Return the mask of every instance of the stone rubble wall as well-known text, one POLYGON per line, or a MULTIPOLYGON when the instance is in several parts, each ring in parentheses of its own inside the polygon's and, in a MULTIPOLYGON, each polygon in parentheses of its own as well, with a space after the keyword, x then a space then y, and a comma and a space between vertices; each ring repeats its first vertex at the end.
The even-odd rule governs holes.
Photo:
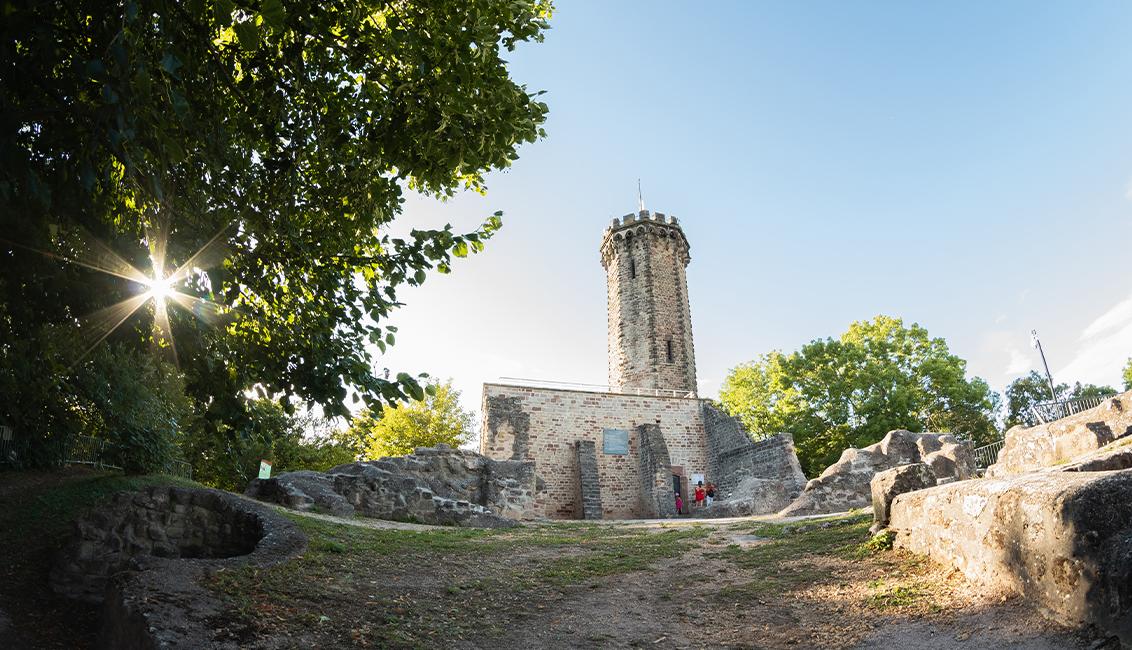
POLYGON ((247 496, 301 510, 315 509, 341 516, 359 515, 376 518, 432 524, 488 527, 513 526, 513 519, 528 517, 533 513, 538 483, 533 463, 507 460, 496 461, 467 450, 454 449, 442 444, 432 448, 419 448, 409 456, 340 465, 325 472, 301 471, 281 474, 273 478, 253 480, 246 491, 247 496))
POLYGON ((153 488, 147 492, 117 494, 110 507, 96 510, 77 520, 72 542, 51 574, 52 588, 56 593, 87 602, 101 602, 110 576, 127 569, 133 558, 143 556, 166 558, 222 558, 250 554, 261 537, 259 517, 256 511, 235 507, 238 503, 215 491, 153 488))
POLYGON ((209 574, 242 566, 269 567, 291 559, 304 550, 308 540, 295 524, 266 507, 223 491, 162 486, 141 492, 117 494, 110 504, 87 513, 76 521, 72 538, 58 558, 50 576, 52 587, 63 596, 102 604, 102 624, 96 647, 129 650, 159 648, 208 648, 236 650, 238 643, 230 638, 218 638, 212 621, 223 613, 225 605, 199 583, 209 574))
POLYGON ((870 482, 876 473, 899 466, 922 462, 931 467, 938 481, 964 480, 975 476, 973 449, 970 443, 960 441, 951 434, 931 433, 915 433, 904 430, 895 430, 890 432, 879 442, 862 449, 851 448, 844 451, 838 462, 830 466, 819 477, 808 481, 801 495, 779 513, 783 516, 791 516, 832 513, 871 506, 870 482))
POLYGON ((708 474, 707 448, 700 400, 493 384, 484 384, 481 454, 494 459, 517 459, 536 462, 535 470, 546 488, 537 495, 535 512, 549 518, 578 519, 582 517, 577 480, 579 473, 575 443, 580 440, 592 441, 595 446, 604 518, 631 519, 642 517, 639 460, 641 449, 638 427, 643 424, 659 424, 668 449, 670 464, 683 466, 686 475, 708 474), (628 430, 629 434, 629 453, 624 455, 604 453, 604 428, 628 430))
POLYGON ((593 441, 577 441, 576 445, 577 461, 579 469, 579 497, 582 503, 583 519, 592 520, 597 520, 602 518, 600 483, 595 446, 593 441))
POLYGON ((1067 625, 1093 623, 1120 637, 1124 644, 1132 644, 1132 471, 1107 472, 1038 472, 1001 479, 987 479, 952 483, 896 496, 890 507, 890 529, 896 532, 895 545, 956 568, 977 584, 1009 594, 1021 594, 1034 601, 1055 621, 1067 625))
POLYGON ((1099 406, 1050 423, 1028 428, 1017 426, 1010 429, 1006 434, 1006 442, 998 457, 997 462, 989 467, 986 473, 987 477, 1002 477, 1020 474, 1042 468, 1060 465, 1101 448, 1117 439, 1132 435, 1132 390, 1106 400, 1099 406))

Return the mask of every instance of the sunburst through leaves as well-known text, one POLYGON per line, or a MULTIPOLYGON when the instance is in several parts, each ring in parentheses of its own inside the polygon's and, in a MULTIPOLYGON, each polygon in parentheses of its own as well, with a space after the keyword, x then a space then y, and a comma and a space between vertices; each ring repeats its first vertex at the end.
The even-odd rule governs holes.
POLYGON ((220 232, 183 263, 167 273, 168 227, 146 227, 146 240, 150 253, 151 268, 148 274, 125 260, 107 245, 85 232, 74 255, 70 256, 34 249, 44 255, 132 282, 140 289, 138 293, 79 319, 78 335, 83 342, 82 352, 74 362, 81 360, 140 309, 152 301, 154 317, 154 342, 158 348, 166 349, 176 362, 176 352, 169 316, 169 302, 175 303, 206 324, 214 324, 228 308, 216 302, 179 290, 191 279, 203 277, 203 272, 222 261, 226 252, 220 232))

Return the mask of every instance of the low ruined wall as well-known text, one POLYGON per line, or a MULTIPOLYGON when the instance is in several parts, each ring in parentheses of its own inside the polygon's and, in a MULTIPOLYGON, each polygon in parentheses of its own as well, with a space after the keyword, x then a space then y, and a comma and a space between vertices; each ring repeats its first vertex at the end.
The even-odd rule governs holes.
POLYGON ((1132 471, 1109 472, 1040 472, 1002 479, 988 479, 953 483, 897 496, 890 506, 890 529, 896 532, 895 545, 954 567, 977 584, 1030 598, 1055 620, 1066 625, 1094 623, 1120 636, 1125 644, 1132 642, 1132 471))
POLYGON ((62 596, 103 604, 99 647, 116 649, 185 648, 236 648, 234 640, 216 638, 210 619, 222 613, 223 605, 199 583, 211 572, 247 565, 266 567, 286 561, 306 548, 306 536, 291 522, 263 506, 217 490, 153 487, 143 492, 118 494, 112 502, 77 519, 71 540, 58 557, 50 578, 53 589, 62 596))
POLYGON ((792 436, 787 433, 781 433, 757 442, 752 441, 738 419, 728 415, 705 402, 703 406, 705 431, 709 449, 710 478, 716 486, 719 499, 728 499, 741 484, 751 485, 750 478, 780 483, 783 488, 774 491, 787 494, 787 501, 767 512, 776 511, 798 495, 807 483, 795 451, 792 436))
POLYGON ((603 517, 614 519, 642 518, 641 478, 638 460, 642 449, 637 427, 644 424, 658 425, 664 436, 672 465, 682 466, 686 476, 709 473, 700 399, 660 397, 490 384, 485 384, 483 399, 483 424, 480 452, 489 458, 535 461, 537 475, 545 484, 545 491, 538 494, 536 508, 539 514, 552 518, 582 518, 582 505, 579 499, 576 442, 582 440, 595 443, 603 517), (607 428, 628 431, 628 454, 607 454, 603 447, 603 431, 607 428))
POLYGON ((996 463, 988 468, 987 477, 1004 477, 1062 464, 1100 448, 1119 438, 1132 434, 1132 390, 1104 401, 1100 406, 1050 423, 1028 428, 1017 426, 1010 429, 1006 434, 1006 442, 999 455, 996 463))
POLYGON ((302 471, 281 474, 273 478, 252 480, 246 492, 247 496, 301 510, 318 510, 342 516, 358 515, 376 518, 433 524, 490 527, 513 525, 512 520, 534 516, 538 484, 533 462, 508 460, 496 461, 471 451, 456 449, 442 444, 432 448, 419 448, 407 456, 341 465, 324 472, 302 471))

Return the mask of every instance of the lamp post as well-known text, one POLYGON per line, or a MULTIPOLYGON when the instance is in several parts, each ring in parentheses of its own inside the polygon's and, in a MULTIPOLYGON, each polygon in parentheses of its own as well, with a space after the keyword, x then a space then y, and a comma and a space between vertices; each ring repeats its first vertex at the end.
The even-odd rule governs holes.
POLYGON ((1049 368, 1039 339, 1036 330, 1031 330, 1031 346, 1035 348, 1039 351, 1047 377, 1047 379, 1051 393, 1052 402, 1057 402, 1058 400, 1049 368))

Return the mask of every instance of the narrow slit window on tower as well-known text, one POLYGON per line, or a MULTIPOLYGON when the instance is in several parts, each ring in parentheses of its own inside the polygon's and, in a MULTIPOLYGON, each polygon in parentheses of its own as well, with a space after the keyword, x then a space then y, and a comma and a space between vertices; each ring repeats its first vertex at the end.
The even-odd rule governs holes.
POLYGON ((668 363, 674 363, 674 357, 673 344, 671 338, 666 341, 666 358, 668 363))
POLYGON ((636 275, 636 267, 634 259, 630 258, 629 263, 629 271, 631 279, 635 279, 636 275))

